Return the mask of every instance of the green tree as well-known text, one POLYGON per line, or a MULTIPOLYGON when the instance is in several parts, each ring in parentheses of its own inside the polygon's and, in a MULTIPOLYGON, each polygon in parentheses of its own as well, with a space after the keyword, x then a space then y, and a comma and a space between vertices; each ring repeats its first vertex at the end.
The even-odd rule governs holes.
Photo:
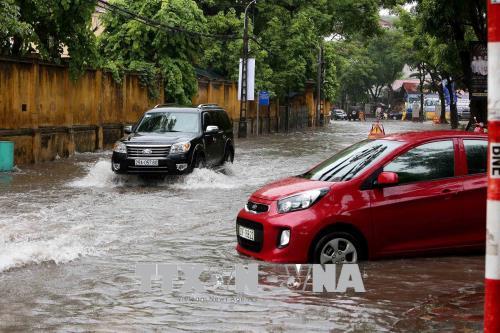
MULTIPOLYGON (((454 1, 438 0, 418 0, 414 10, 420 27, 419 31, 433 38, 432 45, 437 48, 437 53, 442 63, 450 63, 452 68, 448 70, 449 81, 455 81, 459 87, 463 87, 470 91, 472 74, 470 66, 470 41, 477 41, 485 43, 487 35, 486 24, 486 2, 481 0, 458 0, 454 1)), ((481 121, 486 121, 486 100, 471 99, 471 113, 481 121)), ((456 107, 453 102, 450 107, 451 115, 451 126, 454 128, 458 126, 456 107)), ((394 2, 404 2, 413 3, 413 1, 394 1, 387 1, 389 5, 394 5, 394 2)))
MULTIPOLYGON (((256 89, 264 89, 281 98, 287 96, 291 92, 302 92, 307 82, 316 77, 319 46, 325 43, 325 37, 342 36, 358 33, 370 34, 378 30, 378 1, 364 0, 355 2, 344 0, 337 1, 315 0, 281 0, 273 2, 259 2, 249 10, 250 30, 255 39, 250 41, 251 56, 256 58, 256 89)), ((199 0, 198 2, 203 9, 207 18, 210 32, 235 34, 240 36, 243 25, 243 12, 247 3, 230 1, 199 0)), ((238 60, 241 56, 242 43, 240 40, 217 42, 206 42, 202 64, 233 79, 237 77, 238 60)), ((324 86, 325 96, 334 96, 337 82, 332 50, 329 46, 325 45, 325 57, 327 61, 324 86)))
POLYGON ((341 104, 345 104, 347 99, 352 102, 356 102, 379 101, 382 92, 385 87, 389 87, 400 76, 405 63, 405 52, 403 36, 401 30, 384 30, 368 38, 358 35, 351 39, 331 42, 337 56, 336 65, 339 79, 338 90, 335 94, 336 98, 341 104))
POLYGON ((23 36, 23 38, 29 38, 31 31, 29 24, 20 21, 20 9, 14 0, 0 0, 0 12, 3 15, 0 15, 0 52, 3 54, 11 54, 12 50, 12 42, 11 38, 14 36, 23 36))
POLYGON ((202 33, 206 31, 206 20, 201 10, 193 0, 151 0, 131 1, 117 0, 110 3, 151 20, 149 24, 132 19, 127 15, 121 14, 115 11, 109 11, 102 17, 106 29, 100 39, 100 46, 105 60, 104 66, 113 70, 117 74, 126 70, 140 73, 143 82, 149 89, 153 98, 157 93, 157 81, 159 77, 163 78, 166 100, 186 105, 191 103, 191 97, 196 93, 197 85, 194 66, 199 62, 201 41, 198 35, 184 32, 186 31, 202 33))
MULTIPOLYGON (((9 53, 17 56, 26 54, 35 49, 43 59, 59 62, 66 49, 70 58, 69 62, 71 73, 75 76, 87 67, 95 64, 97 60, 95 37, 90 27, 91 21, 91 16, 95 9, 96 1, 82 0, 16 0, 15 4, 19 11, 18 18, 22 28, 9 31, 11 43, 9 53)), ((20 27, 15 24, 11 27, 20 27)))

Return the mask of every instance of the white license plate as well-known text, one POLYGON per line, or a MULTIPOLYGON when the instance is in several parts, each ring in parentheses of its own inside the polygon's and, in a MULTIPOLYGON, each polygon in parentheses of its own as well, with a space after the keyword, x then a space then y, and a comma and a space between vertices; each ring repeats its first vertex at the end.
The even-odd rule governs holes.
POLYGON ((158 160, 150 159, 136 159, 135 162, 135 166, 158 166, 158 160))
POLYGON ((255 234, 253 229, 251 229, 241 226, 239 226, 238 229, 238 233, 240 237, 253 241, 255 240, 255 234))

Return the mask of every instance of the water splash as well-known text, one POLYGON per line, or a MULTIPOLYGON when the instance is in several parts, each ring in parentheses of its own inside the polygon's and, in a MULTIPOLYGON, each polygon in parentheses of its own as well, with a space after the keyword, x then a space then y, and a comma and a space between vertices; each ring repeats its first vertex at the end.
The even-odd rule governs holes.
POLYGON ((115 174, 113 172, 111 169, 111 164, 109 160, 99 160, 92 166, 90 168, 86 176, 80 179, 75 180, 67 184, 72 187, 89 188, 104 188, 111 187, 122 184, 127 182, 127 177, 115 174))
POLYGON ((231 169, 222 169, 216 170, 205 168, 201 169, 196 169, 191 173, 182 178, 177 183, 173 184, 173 188, 186 190, 197 189, 211 189, 215 188, 224 189, 231 189, 239 187, 243 185, 237 177, 236 177, 231 169))
POLYGON ((31 241, 30 240, 11 242, 7 242, 0 243, 0 272, 14 268, 23 267, 32 264, 39 264, 45 262, 53 262, 57 264, 70 262, 83 256, 94 255, 98 254, 93 248, 84 246, 83 244, 69 235, 65 235, 52 239, 31 241))

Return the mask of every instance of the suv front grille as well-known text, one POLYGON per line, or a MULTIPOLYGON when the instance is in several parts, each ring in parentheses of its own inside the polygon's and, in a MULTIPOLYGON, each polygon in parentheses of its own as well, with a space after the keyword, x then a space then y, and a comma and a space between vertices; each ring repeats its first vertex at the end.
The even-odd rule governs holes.
POLYGON ((154 158, 159 159, 166 158, 170 151, 171 145, 164 145, 160 146, 152 145, 145 146, 139 145, 127 145, 127 156, 131 158, 154 158))
POLYGON ((251 202, 253 201, 248 201, 246 205, 246 209, 247 211, 252 213, 257 214, 268 212, 269 208, 269 206, 264 204, 257 203, 251 202))
POLYGON ((241 218, 237 218, 236 228, 237 240, 239 245, 244 248, 250 251, 255 252, 260 252, 263 246, 264 234, 263 225, 259 223, 241 218), (255 241, 253 241, 240 237, 238 233, 238 226, 240 225, 254 230, 255 237, 255 241))

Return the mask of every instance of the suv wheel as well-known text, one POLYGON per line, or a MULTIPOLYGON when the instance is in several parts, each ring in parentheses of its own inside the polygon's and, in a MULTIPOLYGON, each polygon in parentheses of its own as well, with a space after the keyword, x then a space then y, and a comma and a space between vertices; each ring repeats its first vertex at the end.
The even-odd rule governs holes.
POLYGON ((196 168, 205 168, 206 166, 206 162, 204 156, 200 154, 196 154, 195 159, 193 163, 193 169, 196 168))
POLYGON ((233 163, 234 158, 234 154, 232 150, 228 146, 225 151, 224 156, 222 163, 222 164, 229 163, 233 163))
POLYGON ((333 264, 356 263, 359 259, 361 253, 361 249, 358 240, 350 234, 345 232, 333 232, 322 237, 316 245, 313 258, 315 263, 324 264, 333 264))

